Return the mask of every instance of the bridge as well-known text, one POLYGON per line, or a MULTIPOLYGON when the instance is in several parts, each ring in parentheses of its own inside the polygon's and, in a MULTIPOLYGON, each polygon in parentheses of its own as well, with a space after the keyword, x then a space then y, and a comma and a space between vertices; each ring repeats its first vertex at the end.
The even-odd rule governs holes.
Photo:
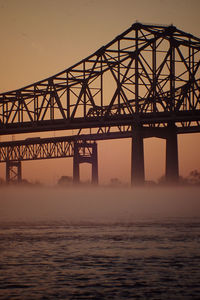
POLYGON ((98 177, 97 140, 124 138, 132 138, 131 184, 142 184, 145 178, 144 173, 144 158, 143 139, 149 137, 158 137, 166 140, 166 179, 170 182, 177 182, 179 176, 177 134, 182 133, 200 132, 200 39, 173 26, 148 25, 135 23, 131 27, 91 55, 69 68, 53 76, 16 90, 0 94, 0 136, 27 133, 65 130, 66 137, 39 138, 0 143, 0 163, 6 163, 6 179, 10 182, 13 168, 17 168, 15 175, 21 180, 21 161, 28 160, 73 157, 74 162, 73 172, 74 182, 79 182, 79 164, 83 162, 92 163, 92 182, 97 183, 98 177), (69 134, 72 130, 76 130, 77 134, 73 136, 69 134))

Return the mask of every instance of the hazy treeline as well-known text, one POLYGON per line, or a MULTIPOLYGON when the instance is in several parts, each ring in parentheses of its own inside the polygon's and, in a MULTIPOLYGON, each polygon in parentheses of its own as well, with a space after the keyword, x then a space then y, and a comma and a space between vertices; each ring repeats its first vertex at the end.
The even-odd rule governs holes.
MULTIPOLYGON (((191 171, 187 177, 179 176, 179 185, 198 186, 200 186, 200 171, 199 171, 195 169, 191 171)), ((56 184, 58 186, 69 186, 73 185, 73 179, 72 177, 63 175, 59 179, 56 184)), ((106 185, 109 186, 113 187, 124 186, 130 186, 126 183, 121 182, 118 178, 111 178, 110 182, 106 185)), ((163 176, 158 179, 158 181, 146 181, 145 184, 148 185, 165 185, 166 183, 165 176, 163 176)), ((20 183, 21 185, 34 186, 38 187, 43 185, 41 182, 37 181, 33 183, 25 179, 21 179, 23 180, 20 183)), ((7 184, 5 180, 1 178, 0 179, 0 186, 6 185, 7 184)), ((87 185, 91 183, 88 181, 86 182, 82 182, 79 184, 83 185, 87 185)), ((13 184, 20 184, 17 182, 13 182, 13 184)))

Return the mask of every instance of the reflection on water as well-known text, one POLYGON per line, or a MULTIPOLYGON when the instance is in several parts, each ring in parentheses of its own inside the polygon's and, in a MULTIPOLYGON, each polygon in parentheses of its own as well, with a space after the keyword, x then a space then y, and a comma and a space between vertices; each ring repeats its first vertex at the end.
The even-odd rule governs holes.
POLYGON ((144 190, 136 189, 123 189, 115 190, 107 189, 55 190, 11 189, 1 189, 0 212, 0 299, 199 299, 200 295, 200 253, 200 209, 199 189, 144 190))

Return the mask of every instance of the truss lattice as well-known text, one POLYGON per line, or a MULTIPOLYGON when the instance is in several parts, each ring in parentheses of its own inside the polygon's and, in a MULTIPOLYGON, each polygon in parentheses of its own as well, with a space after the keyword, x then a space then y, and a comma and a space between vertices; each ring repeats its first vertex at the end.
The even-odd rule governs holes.
POLYGON ((182 31, 173 26, 165 26, 145 25, 136 22, 127 30, 90 56, 71 67, 51 77, 20 89, 0 94, 0 134, 5 134, 40 131, 66 129, 99 128, 103 126, 115 126, 128 125, 137 123, 146 126, 165 126, 170 122, 174 122, 177 126, 185 128, 192 126, 200 127, 200 39, 182 31))

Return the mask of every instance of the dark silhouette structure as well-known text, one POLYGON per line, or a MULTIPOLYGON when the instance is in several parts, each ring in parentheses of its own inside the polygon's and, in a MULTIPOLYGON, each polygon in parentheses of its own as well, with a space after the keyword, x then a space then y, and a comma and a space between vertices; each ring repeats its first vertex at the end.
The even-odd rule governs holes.
POLYGON ((51 77, 15 91, 0 94, 0 135, 61 130, 79 130, 73 138, 67 136, 65 141, 59 142, 53 138, 47 143, 46 139, 14 142, 0 144, 0 162, 11 162, 29 159, 39 159, 57 157, 61 157, 60 153, 65 157, 70 155, 74 157, 74 182, 79 180, 78 165, 83 162, 93 163, 93 183, 98 181, 97 153, 96 144, 91 141, 100 139, 132 137, 132 157, 131 178, 133 184, 142 184, 144 180, 144 160, 143 139, 147 137, 157 137, 166 139, 166 177, 168 181, 174 182, 178 181, 178 158, 177 133, 200 132, 200 39, 182 31, 173 26, 144 25, 136 22, 131 27, 94 53, 73 66, 51 77), (33 156, 30 149, 41 149, 36 151, 33 156), (22 152, 14 155, 18 148, 22 152), (47 144, 51 150, 44 150, 47 144), (63 148, 65 142, 68 148, 63 148), (88 150, 89 156, 84 155, 88 150))
POLYGON ((92 183, 94 184, 98 184, 98 163, 97 150, 97 146, 96 142, 95 142, 78 141, 74 142, 74 151, 73 170, 73 175, 74 183, 79 183, 80 181, 79 164, 84 163, 88 163, 92 164, 92 183))
POLYGON ((21 161, 19 160, 17 161, 7 160, 6 165, 6 182, 16 182, 20 183, 22 180, 21 163, 21 161))

